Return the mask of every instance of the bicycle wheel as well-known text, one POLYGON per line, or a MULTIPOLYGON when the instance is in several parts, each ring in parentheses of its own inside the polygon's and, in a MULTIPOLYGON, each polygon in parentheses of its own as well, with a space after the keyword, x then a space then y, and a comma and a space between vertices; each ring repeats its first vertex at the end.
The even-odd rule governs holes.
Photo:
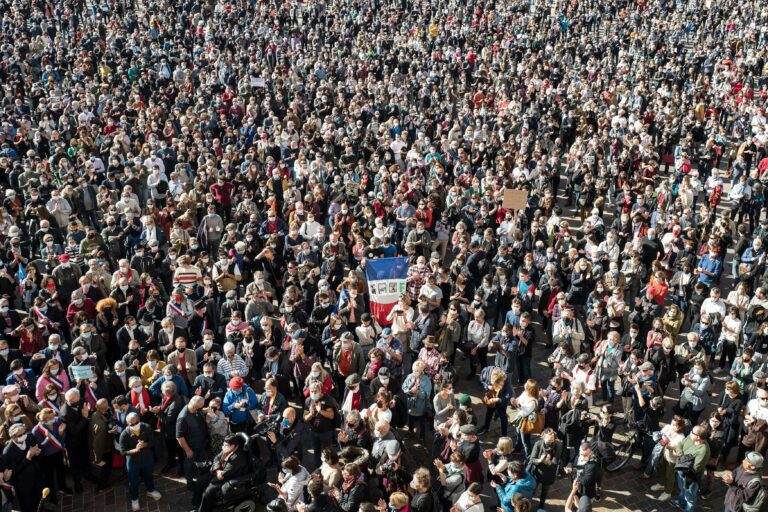
POLYGON ((633 456, 636 446, 636 434, 632 434, 627 439, 617 446, 615 450, 616 458, 612 461, 604 466, 604 469, 609 472, 617 471, 625 466, 633 456))

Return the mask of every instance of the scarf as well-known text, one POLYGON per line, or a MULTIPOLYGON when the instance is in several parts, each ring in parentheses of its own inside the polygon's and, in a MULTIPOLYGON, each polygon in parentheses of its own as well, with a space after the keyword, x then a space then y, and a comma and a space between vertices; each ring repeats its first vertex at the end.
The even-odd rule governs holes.
POLYGON ((32 430, 32 432, 44 438, 40 444, 41 447, 47 445, 47 444, 52 446, 58 451, 64 452, 66 455, 66 449, 63 443, 58 439, 54 433, 41 423, 38 423, 32 430))
POLYGON ((142 413, 147 407, 144 400, 144 388, 141 393, 137 393, 132 390, 131 393, 131 401, 133 405, 138 407, 140 413, 142 413))
POLYGON ((60 393, 64 391, 64 386, 62 381, 52 375, 50 375, 47 377, 51 384, 52 384, 56 387, 58 392, 60 393))
MULTIPOLYGON (((169 396, 165 396, 163 400, 161 407, 161 413, 164 413, 165 411, 169 406, 173 398, 173 397, 169 396)), ((161 421, 159 415, 158 417, 157 424, 157 428, 160 429, 161 427, 161 421)))

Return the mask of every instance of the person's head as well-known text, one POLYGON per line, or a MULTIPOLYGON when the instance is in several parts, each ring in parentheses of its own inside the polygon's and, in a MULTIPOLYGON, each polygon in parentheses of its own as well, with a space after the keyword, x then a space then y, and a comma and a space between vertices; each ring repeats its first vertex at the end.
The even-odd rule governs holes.
POLYGON ((509 437, 502 437, 497 440, 496 450, 499 455, 506 456, 512 453, 514 448, 514 444, 513 440, 509 437))
POLYGON ((388 421, 378 420, 374 427, 374 437, 378 439, 383 439, 387 437, 390 432, 390 425, 388 421))
POLYGON ((732 380, 725 383, 725 390, 728 395, 732 398, 741 395, 741 390, 739 384, 735 381, 732 380))
POLYGON ((161 391, 164 397, 171 397, 175 396, 177 390, 176 385, 172 380, 167 380, 161 384, 161 391))
POLYGON ((43 373, 48 376, 52 376, 54 377, 58 376, 62 368, 61 362, 57 359, 49 359, 46 363, 43 369, 43 373))
POLYGON ((342 470, 342 477, 344 481, 348 483, 356 481, 359 477, 361 473, 361 469, 357 464, 353 463, 347 463, 342 470))
POLYGON ((323 396, 322 387, 322 383, 316 380, 311 382, 309 386, 310 396, 311 399, 316 402, 320 400, 323 396))
POLYGON ((431 476, 428 468, 420 467, 414 472, 413 477, 411 482, 411 486, 420 492, 426 492, 430 488, 431 484, 431 476))
POLYGON ((289 426, 295 424, 297 416, 296 410, 292 407, 288 407, 283 411, 282 416, 283 420, 288 422, 287 425, 289 426))
POLYGON ((399 511, 405 508, 409 503, 409 498, 405 493, 398 491, 391 493, 388 505, 396 511, 399 511))
POLYGON ((243 440, 239 435, 235 434, 228 434, 224 439, 222 443, 222 453, 229 454, 235 452, 243 447, 243 440))
POLYGON ((65 394, 65 400, 68 405, 73 406, 79 403, 81 395, 79 389, 73 388, 68 390, 65 394))
POLYGON ((297 474, 300 470, 300 463, 298 459, 294 456, 290 456, 282 462, 281 467, 284 473, 288 475, 293 475, 297 474))
POLYGON ((764 463, 764 457, 760 453, 752 451, 747 453, 743 461, 742 462, 742 466, 744 470, 751 473, 755 473, 760 472, 762 468, 764 463))
POLYGON ((205 399, 200 396, 194 396, 189 400, 188 407, 189 411, 193 413, 202 410, 205 406, 205 399))
POLYGON ((691 436, 695 444, 701 444, 706 442, 707 435, 707 431, 705 427, 700 425, 695 425, 691 432, 691 436))
POLYGON ((590 443, 586 442, 582 442, 579 449, 579 456, 583 458, 587 458, 591 457, 592 453, 592 446, 590 443))
POLYGON ((536 380, 532 379, 528 379, 525 383, 524 388, 526 393, 529 397, 533 397, 537 399, 539 398, 539 386, 536 380))
POLYGON ((140 417, 136 412, 132 412, 127 415, 126 419, 126 423, 132 432, 138 433, 139 431, 140 417))

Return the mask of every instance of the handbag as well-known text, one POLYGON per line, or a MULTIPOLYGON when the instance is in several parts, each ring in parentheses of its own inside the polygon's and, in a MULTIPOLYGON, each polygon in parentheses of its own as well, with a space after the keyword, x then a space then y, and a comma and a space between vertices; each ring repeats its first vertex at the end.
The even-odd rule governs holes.
POLYGON ((540 434, 542 431, 544 423, 544 416, 535 410, 528 415, 523 417, 518 428, 522 434, 540 434))
POLYGON ((676 472, 681 472, 685 478, 692 478, 694 475, 693 470, 695 462, 695 458, 694 455, 689 454, 685 454, 678 458, 674 468, 676 472))

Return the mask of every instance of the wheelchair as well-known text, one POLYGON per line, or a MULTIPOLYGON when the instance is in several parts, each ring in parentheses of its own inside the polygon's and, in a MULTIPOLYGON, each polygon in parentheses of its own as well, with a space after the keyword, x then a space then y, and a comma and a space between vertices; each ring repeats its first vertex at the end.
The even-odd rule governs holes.
MULTIPOLYGON (((261 486, 266 482, 266 471, 263 464, 258 455, 255 437, 249 437, 246 433, 237 433, 243 442, 243 450, 249 455, 249 468, 246 474, 228 481, 222 499, 215 508, 215 512, 255 512, 260 506, 263 494, 261 486)), ((210 470, 210 463, 206 463, 208 470, 210 470)))

